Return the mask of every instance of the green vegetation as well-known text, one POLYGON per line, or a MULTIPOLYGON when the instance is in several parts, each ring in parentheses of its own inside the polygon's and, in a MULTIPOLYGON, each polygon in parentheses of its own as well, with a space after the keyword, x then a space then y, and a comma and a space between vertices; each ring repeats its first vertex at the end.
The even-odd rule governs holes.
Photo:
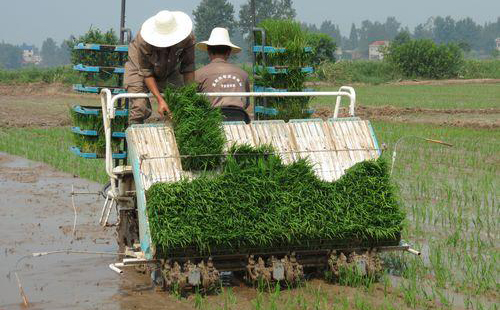
POLYGON ((0 83, 7 84, 36 83, 38 82, 49 83, 60 83, 69 84, 80 83, 82 80, 78 73, 68 66, 62 67, 45 68, 33 67, 28 67, 15 70, 4 70, 0 69, 0 83))
POLYGON ((386 62, 380 61, 357 60, 355 61, 339 61, 334 63, 330 62, 326 62, 320 65, 316 70, 315 77, 320 80, 336 84, 365 83, 370 84, 377 84, 384 83, 401 79, 401 75, 395 71, 394 66, 386 62))
POLYGON ((68 127, 57 127, 55 128, 0 128, 0 151, 23 157, 32 160, 46 163, 59 170, 65 172, 100 183, 104 183, 108 180, 105 170, 104 161, 100 160, 92 160, 80 158, 71 153, 69 149, 73 144, 72 133, 68 127))
MULTIPOLYGON (((398 139, 405 137, 399 145, 393 176, 398 184, 409 215, 409 224, 403 234, 408 239, 415 243, 415 248, 424 250, 424 259, 398 254, 391 256, 401 268, 404 280, 399 284, 407 305, 414 307, 424 307, 427 299, 444 304, 456 304, 464 308, 485 309, 493 305, 492 301, 498 298, 498 245, 500 233, 498 222, 500 215, 498 207, 500 183, 498 176, 500 166, 496 156, 500 151, 500 145, 498 140, 499 130, 473 130, 464 128, 440 127, 395 123, 373 122, 380 141, 387 143, 390 151, 398 139), (426 142, 416 137, 435 138, 453 144, 452 148, 426 142)), ((392 152, 385 152, 385 156, 390 157, 392 152)))
POLYGON ((411 40, 401 43, 396 42, 390 45, 386 52, 384 59, 394 66, 404 77, 411 78, 423 78, 440 79, 457 77, 463 65, 463 54, 458 45, 452 44, 442 44, 438 45, 431 40, 411 40))
POLYGON ((335 51, 338 47, 332 37, 326 34, 322 33, 317 33, 313 32, 307 34, 307 45, 313 49, 311 63, 315 66, 317 66, 324 62, 329 61, 335 61, 335 51))
MULTIPOLYGON (((316 69, 315 79, 322 81, 326 81, 335 84, 346 84, 355 83, 378 84, 403 80, 404 78, 403 74, 398 71, 394 65, 388 62, 383 61, 354 60, 356 61, 339 61, 335 63, 329 62, 325 62, 316 69)), ((500 79, 500 59, 494 60, 476 60, 466 59, 462 64, 458 71, 458 77, 461 79, 500 79)))
MULTIPOLYGON (((391 106, 405 108, 453 109, 499 108, 500 104, 500 100, 498 95, 500 84, 496 83, 488 84, 466 84, 432 85, 360 85, 355 87, 358 105, 378 107, 385 106, 391 106)), ((317 97, 311 102, 311 106, 316 107, 322 106, 327 107, 333 110, 335 103, 334 98, 322 97, 317 97)), ((335 89, 334 87, 319 87, 318 90, 330 90, 335 89)), ((343 98, 343 106, 347 106, 348 102, 343 98)))
MULTIPOLYGON (((256 86, 268 87, 279 89, 285 89, 289 91, 302 91, 308 75, 308 73, 302 72, 302 68, 311 65, 314 52, 308 52, 304 49, 307 47, 310 38, 308 33, 302 29, 300 23, 292 20, 280 20, 268 19, 258 25, 266 31, 266 45, 278 48, 285 48, 285 52, 267 53, 265 65, 261 53, 257 54, 256 63, 257 64, 255 82, 256 86), (267 70, 267 66, 273 66, 278 70, 285 70, 287 71, 272 73, 267 70)), ((293 98, 267 98, 266 107, 277 109, 278 115, 258 115, 259 119, 282 119, 287 120, 297 118, 308 118, 308 108, 309 98, 305 97, 297 97, 293 98)), ((260 33, 257 37, 256 42, 261 42, 260 33)), ((256 100, 258 105, 262 105, 261 100, 256 100)))
POLYGON ((313 246, 319 240, 330 240, 336 244, 349 240, 356 243, 397 240, 404 217, 390 183, 386 163, 382 161, 368 161, 359 163, 347 170, 345 175, 335 182, 321 181, 314 173, 312 166, 304 158, 286 166, 278 156, 269 154, 273 149, 265 146, 257 150, 247 146, 235 146, 230 150, 221 172, 215 175, 204 175, 191 181, 186 179, 175 183, 156 183, 147 191, 148 211, 152 240, 161 254, 193 246, 197 252, 209 253, 217 249, 242 249, 294 245, 313 246), (269 155, 256 156, 260 153, 269 155))
POLYGON ((173 125, 178 148, 181 155, 190 155, 187 157, 183 157, 181 161, 184 170, 212 170, 220 164, 221 157, 217 155, 215 156, 198 156, 196 155, 217 154, 222 154, 223 149, 225 142, 225 137, 222 128, 222 115, 219 109, 215 109, 211 106, 211 102, 204 96, 197 94, 197 85, 194 84, 177 89, 167 87, 164 92, 166 102, 168 102, 173 115, 173 125))
POLYGON ((474 60, 470 59, 465 61, 463 66, 460 71, 460 77, 467 79, 483 78, 487 78, 500 79, 500 59, 490 60, 474 60))
MULTIPOLYGON (((78 127, 82 130, 92 130, 97 132, 97 136, 92 136, 82 135, 78 133, 73 133, 73 139, 75 146, 79 147, 81 152, 86 153, 96 153, 98 157, 104 157, 106 150, 105 151, 106 144, 102 114, 94 115, 84 114, 76 112, 73 108, 70 111, 73 126, 78 127)), ((127 125, 127 117, 117 115, 111 124, 111 132, 125 132, 127 125)), ((116 153, 120 152, 120 148, 122 144, 123 138, 112 138, 112 152, 116 153)), ((91 107, 94 109, 101 109, 98 107, 91 107)))

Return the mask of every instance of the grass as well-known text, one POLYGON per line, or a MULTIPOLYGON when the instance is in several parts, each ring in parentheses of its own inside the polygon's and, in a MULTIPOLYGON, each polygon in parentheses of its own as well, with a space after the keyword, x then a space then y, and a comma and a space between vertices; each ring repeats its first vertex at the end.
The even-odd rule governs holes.
MULTIPOLYGON (((389 62, 380 61, 356 60, 354 61, 340 61, 335 63, 327 62, 318 67, 316 71, 315 78, 319 80, 334 83, 344 84, 349 83, 354 83, 379 84, 403 79, 403 77, 389 62)), ((459 72, 459 77, 465 79, 486 79, 484 78, 496 79, 500 79, 500 60, 492 60, 465 60, 459 72)))
POLYGON ((47 163, 56 169, 65 172, 104 184, 108 179, 105 172, 104 161, 100 160, 86 159, 77 157, 69 151, 69 147, 73 145, 72 134, 69 127, 59 127, 55 128, 0 128, 0 151, 24 157, 28 159, 47 163))
MULTIPOLYGON (((500 151, 498 137, 500 130, 474 130, 461 128, 439 127, 393 123, 375 122, 374 126, 380 140, 391 146, 402 136, 407 137, 400 145, 394 171, 394 178, 400 186, 402 196, 405 200, 410 224, 404 234, 406 238, 415 242, 415 247, 424 250, 424 260, 416 259, 403 255, 397 255, 404 263, 403 280, 400 287, 409 306, 424 306, 427 297, 444 305, 460 303, 462 299, 472 304, 474 309, 483 307, 489 308, 499 292, 498 279, 499 275, 497 246, 500 240, 498 199, 500 192, 499 167, 498 155, 500 151), (437 138, 453 144, 451 148, 424 142, 414 136, 437 138)), ((388 151, 385 156, 392 155, 388 151)))
POLYGON ((33 67, 29 67, 13 70, 8 70, 0 69, 0 83, 7 84, 32 83, 38 82, 51 83, 61 83, 68 84, 81 83, 82 80, 78 72, 74 71, 70 66, 64 66, 62 67, 45 68, 33 67))
MULTIPOLYGON (((490 108, 496 108, 500 107, 500 98, 498 94, 500 90, 500 84, 472 84, 450 85, 360 85, 355 87, 357 97, 356 103, 359 105, 377 107, 390 105, 395 107, 410 108, 449 109, 467 109, 490 108)), ((311 101, 312 107, 327 106, 333 108, 335 104, 334 98, 324 97, 318 97, 311 101)), ((336 90, 339 88, 333 87, 319 87, 318 90, 336 90)), ((342 105, 347 106, 348 102, 344 98, 342 105)))

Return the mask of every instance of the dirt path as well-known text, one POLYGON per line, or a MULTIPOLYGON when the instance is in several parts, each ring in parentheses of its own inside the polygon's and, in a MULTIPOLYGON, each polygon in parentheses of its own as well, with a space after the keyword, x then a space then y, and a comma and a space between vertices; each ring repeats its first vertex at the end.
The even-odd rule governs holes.
MULTIPOLYGON (((411 123, 420 123, 438 125, 443 125, 459 127, 476 128, 486 128, 491 129, 496 128, 500 128, 500 108, 480 109, 438 109, 416 108, 401 108, 392 106, 372 107, 357 105, 355 114, 363 119, 387 121, 411 123)), ((312 116, 325 119, 333 116, 333 112, 330 108, 320 107, 316 111, 312 116)), ((341 108, 339 112, 342 117, 348 116, 346 108, 341 108)))

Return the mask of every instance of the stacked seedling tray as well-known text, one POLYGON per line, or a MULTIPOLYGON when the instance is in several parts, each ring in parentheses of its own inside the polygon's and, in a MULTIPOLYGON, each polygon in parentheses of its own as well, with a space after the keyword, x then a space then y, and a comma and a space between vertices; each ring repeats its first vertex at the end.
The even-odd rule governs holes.
MULTIPOLYGON (((310 66, 313 49, 307 46, 307 33, 302 30, 299 23, 288 20, 266 20, 259 25, 254 32, 256 46, 253 46, 254 60, 253 70, 254 74, 254 92, 296 92, 313 91, 303 87, 308 75, 314 72, 314 68, 310 66)), ((314 112, 309 106, 310 97, 287 97, 285 98, 256 98, 254 106, 254 114, 256 119, 282 119, 286 121, 293 119, 302 119, 307 118, 314 112)))
MULTIPOLYGON (((73 57, 74 64, 73 69, 81 73, 83 83, 73 85, 73 90, 78 92, 99 94, 102 88, 109 88, 113 94, 125 92, 123 85, 124 63, 129 47, 125 45, 118 45, 87 43, 79 43, 74 46, 73 57)), ((73 124, 72 131, 75 145, 71 147, 71 151, 78 156, 85 158, 105 158, 106 146, 101 107, 75 105, 70 111, 73 124)), ((125 142, 125 136, 124 132, 127 127, 128 110, 125 103, 119 102, 116 112, 116 117, 112 124, 112 150, 114 159, 126 159, 125 142)))
MULTIPOLYGON (((72 107, 71 114, 72 121, 74 126, 71 129, 73 135, 75 146, 71 147, 71 151, 80 157, 89 158, 101 158, 105 156, 105 150, 106 144, 103 125, 102 110, 100 107, 88 106, 77 106, 72 107)), ((126 109, 117 109, 115 113, 115 119, 112 123, 112 146, 113 158, 118 159, 125 159, 126 153, 122 152, 125 135, 124 132, 127 126, 127 118, 128 114, 126 109)))

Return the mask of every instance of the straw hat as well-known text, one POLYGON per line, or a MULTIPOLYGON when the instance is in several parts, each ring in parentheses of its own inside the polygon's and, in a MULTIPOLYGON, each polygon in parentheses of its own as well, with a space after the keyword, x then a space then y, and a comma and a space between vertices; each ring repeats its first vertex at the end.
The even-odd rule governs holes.
POLYGON ((159 12, 154 16, 146 20, 141 27, 140 33, 143 39, 150 44, 157 47, 170 47, 186 39, 191 33, 193 26, 191 19, 187 14, 179 11, 170 11, 164 10, 159 12))
POLYGON ((204 51, 207 51, 207 46, 215 46, 222 45, 231 47, 232 54, 233 53, 239 53, 241 50, 241 48, 231 43, 228 31, 226 28, 217 27, 212 30, 209 40, 197 43, 197 48, 204 51))

